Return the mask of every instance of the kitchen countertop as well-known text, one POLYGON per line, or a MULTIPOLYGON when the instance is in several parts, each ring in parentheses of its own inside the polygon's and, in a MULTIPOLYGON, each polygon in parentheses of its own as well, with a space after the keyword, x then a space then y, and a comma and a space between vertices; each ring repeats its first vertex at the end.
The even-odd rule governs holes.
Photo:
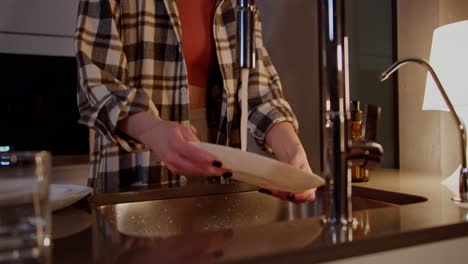
MULTIPOLYGON (((87 201, 82 201, 73 207, 54 213, 54 226, 68 226, 66 234, 54 234, 54 263, 88 263, 93 261, 100 263, 153 263, 156 258, 163 263, 210 263, 210 261, 228 263, 282 263, 286 262, 309 263, 329 261, 454 238, 468 236, 468 210, 451 202, 452 193, 440 184, 442 178, 438 175, 416 172, 382 169, 372 172, 370 182, 353 184, 357 186, 415 195, 424 197, 428 201, 396 207, 392 206, 382 208, 354 211, 353 215, 359 223, 345 231, 333 233, 322 225, 320 216, 277 221, 269 223, 232 227, 227 230, 223 228, 202 232, 198 231, 162 237, 147 236, 145 237, 123 234, 112 219, 102 215, 105 210, 90 209, 87 201)), ((178 188, 141 188, 138 192, 128 190, 124 193, 101 196, 92 199, 92 208, 114 202, 127 203, 158 199, 166 197, 177 198, 206 195, 215 197, 229 192, 240 193, 255 190, 252 186, 236 183, 218 185, 208 184, 193 184, 178 188)), ((137 225, 145 219, 131 219, 132 223, 137 225)), ((139 206, 139 202, 131 205, 139 206)))

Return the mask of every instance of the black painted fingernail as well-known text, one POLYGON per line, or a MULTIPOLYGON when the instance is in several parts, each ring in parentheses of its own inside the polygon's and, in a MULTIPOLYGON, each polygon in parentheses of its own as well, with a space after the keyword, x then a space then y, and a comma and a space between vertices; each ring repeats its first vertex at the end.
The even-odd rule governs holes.
POLYGON ((230 172, 227 172, 223 174, 223 177, 226 178, 230 178, 234 175, 230 172))
POLYGON ((224 251, 222 250, 218 250, 217 252, 216 250, 213 254, 213 256, 217 259, 218 259, 224 256, 224 251))
POLYGON ((262 188, 261 187, 258 191, 261 193, 268 194, 268 195, 272 195, 272 192, 270 190, 262 188))
POLYGON ((215 167, 221 168, 222 167, 222 163, 219 161, 213 161, 212 165, 215 167))
POLYGON ((290 200, 295 200, 295 195, 293 194, 288 194, 286 198, 286 199, 292 201, 290 200))

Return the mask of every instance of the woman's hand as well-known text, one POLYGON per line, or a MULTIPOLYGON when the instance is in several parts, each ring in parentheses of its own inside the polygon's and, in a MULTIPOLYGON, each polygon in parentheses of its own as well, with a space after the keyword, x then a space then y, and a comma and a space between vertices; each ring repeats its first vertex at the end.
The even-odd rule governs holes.
POLYGON ((148 146, 168 167, 172 173, 190 176, 222 176, 230 173, 227 170, 223 169, 220 161, 210 153, 190 143, 199 141, 191 129, 177 123, 154 118, 147 113, 138 113, 124 120, 119 123, 119 129, 148 146))
MULTIPOLYGON (((287 122, 283 122, 275 124, 271 127, 266 136, 266 143, 270 146, 278 160, 289 164, 304 171, 312 173, 305 151, 298 137, 297 136, 291 123, 287 122)), ((295 193, 295 194, 279 190, 269 189, 260 189, 259 192, 270 194, 284 200, 288 200, 297 203, 307 202, 315 199, 315 189, 308 190, 303 193, 295 193)))

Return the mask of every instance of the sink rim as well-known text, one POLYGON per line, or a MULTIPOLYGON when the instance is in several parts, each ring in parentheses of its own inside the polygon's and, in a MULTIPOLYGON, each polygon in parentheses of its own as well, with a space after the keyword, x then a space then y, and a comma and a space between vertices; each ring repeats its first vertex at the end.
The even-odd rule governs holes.
POLYGON ((368 199, 376 200, 380 202, 386 202, 395 205, 402 206, 412 204, 427 202, 429 200, 423 196, 410 194, 377 189, 360 186, 356 186, 352 185, 352 195, 356 194, 356 196, 368 199))
MULTIPOLYGON (((258 191, 258 187, 240 182, 234 182, 226 184, 197 184, 180 187, 140 188, 123 192, 96 195, 90 196, 90 204, 95 208, 112 205, 128 203, 174 199, 218 195, 226 195, 238 193, 258 191)), ((384 190, 353 185, 352 192, 353 197, 357 197, 389 204, 390 205, 401 206, 426 202, 428 199, 422 196, 398 192, 388 191, 384 190)), ((320 191, 326 191, 326 185, 317 190, 320 191)))

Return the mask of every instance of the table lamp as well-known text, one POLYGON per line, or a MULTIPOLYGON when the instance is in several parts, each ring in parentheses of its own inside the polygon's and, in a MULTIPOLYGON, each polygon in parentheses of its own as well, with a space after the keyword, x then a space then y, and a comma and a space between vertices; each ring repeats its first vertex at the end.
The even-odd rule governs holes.
MULTIPOLYGON (((461 119, 467 123, 468 119, 467 113, 468 107, 468 20, 441 26, 434 31, 430 59, 430 63, 437 74, 446 91, 447 95, 461 119)), ((423 110, 436 110, 449 111, 448 107, 441 95, 433 78, 428 73, 423 106, 423 110)))

